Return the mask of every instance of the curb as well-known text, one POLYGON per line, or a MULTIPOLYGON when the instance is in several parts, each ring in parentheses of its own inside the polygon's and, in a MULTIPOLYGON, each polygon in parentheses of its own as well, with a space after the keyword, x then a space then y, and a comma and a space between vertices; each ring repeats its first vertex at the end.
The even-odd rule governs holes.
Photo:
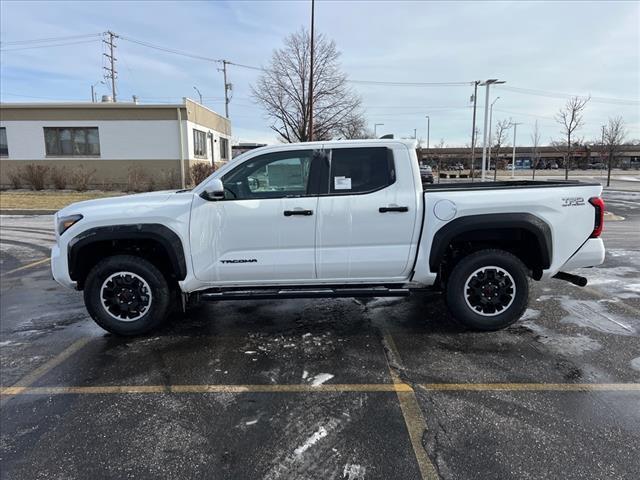
POLYGON ((0 209, 0 215, 51 215, 55 214, 58 210, 44 209, 0 209))

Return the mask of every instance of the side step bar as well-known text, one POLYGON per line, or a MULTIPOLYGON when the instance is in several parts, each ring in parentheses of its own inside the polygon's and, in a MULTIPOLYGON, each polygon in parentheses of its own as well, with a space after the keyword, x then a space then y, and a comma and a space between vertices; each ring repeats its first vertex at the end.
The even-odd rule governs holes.
POLYGON ((308 298, 328 298, 361 297, 402 297, 410 295, 411 291, 407 288, 370 287, 372 288, 315 288, 311 289, 297 288, 292 288, 244 290, 231 289, 227 290, 206 291, 200 292, 200 299, 208 301, 237 300, 279 299, 308 298))

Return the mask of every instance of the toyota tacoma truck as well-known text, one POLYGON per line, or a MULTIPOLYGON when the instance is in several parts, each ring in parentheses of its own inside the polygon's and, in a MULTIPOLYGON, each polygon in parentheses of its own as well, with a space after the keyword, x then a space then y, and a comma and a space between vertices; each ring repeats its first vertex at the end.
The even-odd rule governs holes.
POLYGON ((605 252, 601 237, 604 210, 601 185, 567 181, 532 181, 445 183, 423 186, 414 143, 395 140, 315 142, 270 146, 246 152, 225 165, 193 189, 149 193, 74 203, 55 214, 56 243, 52 249, 52 272, 57 283, 83 291, 88 314, 104 329, 119 335, 137 335, 159 327, 173 307, 206 300, 325 297, 403 296, 429 288, 442 292, 451 315, 468 328, 496 331, 520 319, 527 306, 530 280, 562 279, 583 286, 587 279, 569 273, 574 269, 602 264, 605 252))

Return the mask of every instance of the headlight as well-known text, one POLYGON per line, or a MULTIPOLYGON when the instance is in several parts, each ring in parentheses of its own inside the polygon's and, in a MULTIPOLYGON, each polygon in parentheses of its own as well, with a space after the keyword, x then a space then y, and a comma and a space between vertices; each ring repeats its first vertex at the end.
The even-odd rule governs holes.
POLYGON ((71 215, 58 218, 57 230, 59 235, 62 235, 66 230, 79 221, 84 217, 79 214, 75 215, 71 215))

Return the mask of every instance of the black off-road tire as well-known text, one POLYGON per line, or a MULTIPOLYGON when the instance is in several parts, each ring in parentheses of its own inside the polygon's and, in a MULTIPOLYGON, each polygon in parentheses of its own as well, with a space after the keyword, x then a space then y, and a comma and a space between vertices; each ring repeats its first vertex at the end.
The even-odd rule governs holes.
POLYGON ((525 265, 514 255, 506 251, 495 249, 487 249, 472 253, 459 261, 452 270, 446 285, 446 301, 449 311, 458 322, 472 329, 486 331, 494 331, 507 327, 521 318, 527 308, 529 293, 529 281, 525 265))
POLYGON ((86 279, 84 289, 84 299, 86 307, 90 315, 99 326, 113 334, 127 336, 139 335, 150 331, 160 326, 166 319, 170 309, 171 298, 171 292, 164 276, 152 263, 140 257, 128 255, 116 255, 107 258, 98 263, 89 273, 86 279), (120 272, 130 272, 136 276, 120 276, 116 278, 126 282, 134 278, 141 291, 150 293, 150 295, 143 295, 139 298, 147 299, 148 305, 138 313, 139 317, 134 319, 120 320, 111 314, 103 302, 103 285, 107 279, 120 272), (136 277, 144 281, 142 283, 136 277))

